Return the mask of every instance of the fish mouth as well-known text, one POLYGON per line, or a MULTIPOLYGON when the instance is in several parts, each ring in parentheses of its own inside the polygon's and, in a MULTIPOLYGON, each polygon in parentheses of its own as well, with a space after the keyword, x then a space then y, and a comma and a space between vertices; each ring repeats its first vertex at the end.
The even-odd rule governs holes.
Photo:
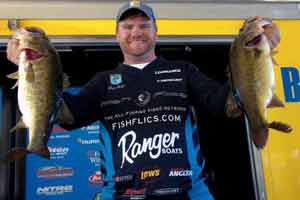
POLYGON ((246 41, 245 47, 250 48, 252 48, 258 46, 262 40, 262 35, 264 34, 260 34, 254 37, 254 38, 247 42, 246 41))
POLYGON ((256 23, 258 24, 256 31, 256 35, 247 42, 246 41, 245 47, 248 48, 253 48, 258 46, 262 41, 264 35, 266 36, 269 43, 271 47, 275 46, 276 45, 272 45, 272 40, 274 36, 278 36, 275 34, 273 34, 273 29, 272 20, 267 18, 263 18, 261 19, 257 19, 260 20, 256 23))
POLYGON ((29 48, 24 48, 20 51, 23 52, 24 52, 27 60, 32 61, 39 59, 45 56, 44 54, 37 51, 33 49, 29 48))

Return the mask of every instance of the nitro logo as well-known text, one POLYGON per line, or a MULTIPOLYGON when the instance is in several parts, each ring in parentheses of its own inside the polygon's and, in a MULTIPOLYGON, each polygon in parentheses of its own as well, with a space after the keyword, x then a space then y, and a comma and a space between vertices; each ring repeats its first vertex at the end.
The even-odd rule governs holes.
POLYGON ((192 176, 192 170, 177 169, 172 169, 169 174, 169 176, 173 177, 176 176, 181 176, 179 177, 188 176, 192 176))
POLYGON ((175 144, 175 143, 180 137, 179 133, 173 133, 175 132, 170 133, 158 134, 155 135, 151 138, 144 138, 142 143, 138 143, 136 140, 136 134, 134 131, 130 131, 126 133, 120 138, 118 145, 122 150, 122 162, 120 168, 122 168, 125 162, 125 161, 131 164, 133 164, 135 159, 139 156, 141 156, 144 154, 149 154, 150 158, 153 159, 158 159, 161 155, 162 153, 167 154, 181 154, 183 153, 181 148, 174 148, 175 144))
POLYGON ((140 179, 143 180, 153 177, 157 177, 160 176, 160 169, 156 169, 152 170, 146 170, 141 172, 141 175, 140 179))
POLYGON ((59 185, 57 186, 53 186, 39 187, 37 188, 36 193, 38 195, 63 195, 65 193, 73 192, 73 186, 71 185, 59 185))
POLYGON ((286 102, 300 102, 300 82, 299 71, 294 67, 283 67, 282 69, 281 67, 281 72, 283 84, 285 98, 286 102))

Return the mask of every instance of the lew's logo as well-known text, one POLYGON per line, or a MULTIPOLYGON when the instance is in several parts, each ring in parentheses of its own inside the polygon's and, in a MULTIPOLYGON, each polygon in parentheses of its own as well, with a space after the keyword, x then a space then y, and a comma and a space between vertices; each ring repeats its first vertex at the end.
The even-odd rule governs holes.
POLYGON ((141 174, 140 179, 143 180, 148 179, 146 178, 156 177, 160 176, 160 169, 154 169, 152 170, 145 170, 141 172, 141 174))

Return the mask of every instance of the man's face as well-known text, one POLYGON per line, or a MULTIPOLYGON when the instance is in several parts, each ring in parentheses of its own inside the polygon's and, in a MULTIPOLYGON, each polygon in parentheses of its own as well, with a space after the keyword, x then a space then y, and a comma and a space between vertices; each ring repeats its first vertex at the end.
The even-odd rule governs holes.
POLYGON ((146 17, 141 15, 134 15, 129 17, 119 22, 117 29, 116 37, 124 54, 132 56, 142 56, 150 52, 154 52, 155 43, 157 38, 157 31, 155 26, 152 20, 150 20, 146 17))

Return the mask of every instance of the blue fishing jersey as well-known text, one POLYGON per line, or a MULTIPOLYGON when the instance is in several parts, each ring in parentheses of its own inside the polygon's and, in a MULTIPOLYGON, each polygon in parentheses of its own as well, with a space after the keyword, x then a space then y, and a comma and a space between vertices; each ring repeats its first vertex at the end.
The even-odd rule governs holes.
POLYGON ((99 147, 101 160, 101 175, 104 182, 101 199, 159 199, 175 197, 184 199, 201 200, 209 200, 213 199, 202 178, 203 161, 200 150, 198 133, 191 106, 200 112, 208 113, 214 116, 225 115, 225 101, 229 90, 227 85, 221 86, 201 73, 194 65, 184 62, 168 61, 162 58, 157 58, 143 69, 139 69, 121 63, 113 70, 99 73, 86 85, 82 89, 78 95, 64 94, 64 100, 74 116, 75 122, 72 126, 63 125, 64 127, 73 128, 87 125, 97 120, 100 120, 100 143, 99 147))

